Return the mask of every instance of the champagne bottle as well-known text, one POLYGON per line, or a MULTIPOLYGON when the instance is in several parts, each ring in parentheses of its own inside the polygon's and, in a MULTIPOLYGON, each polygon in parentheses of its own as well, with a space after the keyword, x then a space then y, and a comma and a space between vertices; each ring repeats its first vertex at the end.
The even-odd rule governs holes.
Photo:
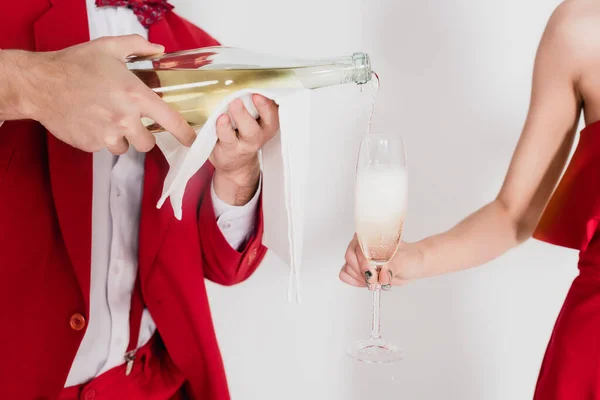
MULTIPOLYGON (((165 54, 157 57, 137 57, 129 60, 128 65, 130 70, 165 101, 180 113, 189 124, 195 128, 200 128, 223 99, 232 93, 242 89, 251 88, 267 89, 272 88, 303 88, 312 89, 348 83, 364 84, 371 80, 372 74, 369 57, 364 53, 355 53, 349 56, 318 60, 296 60, 264 55, 241 49, 224 47, 209 47, 200 49, 165 54)), ((153 134, 164 130, 150 118, 143 118, 142 122, 153 134)))

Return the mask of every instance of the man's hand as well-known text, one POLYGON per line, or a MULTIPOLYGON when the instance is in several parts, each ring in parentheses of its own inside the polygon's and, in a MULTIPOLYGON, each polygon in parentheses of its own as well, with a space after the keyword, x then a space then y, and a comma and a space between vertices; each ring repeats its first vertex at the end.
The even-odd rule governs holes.
POLYGON ((246 204, 254 195, 257 189, 260 176, 260 169, 257 151, 273 137, 279 128, 278 106, 272 101, 262 96, 254 94, 252 100, 259 114, 258 121, 253 118, 239 99, 232 102, 228 109, 238 130, 234 129, 228 115, 222 115, 217 121, 217 131, 218 141, 209 159, 215 167, 214 188, 217 195, 220 199, 229 204, 239 206, 246 204))
POLYGON ((114 154, 124 154, 131 143, 138 151, 147 152, 155 145, 155 138, 142 124, 141 117, 151 118, 170 132, 183 144, 189 146, 195 138, 195 133, 182 117, 124 66, 128 56, 147 56, 164 52, 163 46, 152 44, 137 34, 117 37, 103 38, 55 52, 39 53, 14 52, 12 78, 18 81, 19 118, 37 120, 60 140, 84 151, 93 152, 106 147, 114 154))

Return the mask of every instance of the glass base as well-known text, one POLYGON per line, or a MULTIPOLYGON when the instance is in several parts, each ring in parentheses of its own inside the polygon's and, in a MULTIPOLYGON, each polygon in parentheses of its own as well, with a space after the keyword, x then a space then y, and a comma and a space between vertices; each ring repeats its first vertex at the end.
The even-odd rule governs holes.
POLYGON ((347 355, 361 362, 377 364, 398 362, 404 358, 404 351, 393 344, 385 341, 381 338, 377 339, 370 338, 370 339, 358 342, 348 350, 347 355))

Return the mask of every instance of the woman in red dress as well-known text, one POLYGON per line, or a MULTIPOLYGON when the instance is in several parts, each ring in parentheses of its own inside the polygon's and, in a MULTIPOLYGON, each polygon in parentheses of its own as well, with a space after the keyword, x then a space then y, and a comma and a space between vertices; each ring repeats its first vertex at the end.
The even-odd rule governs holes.
POLYGON ((415 243, 403 243, 393 260, 378 274, 370 268, 358 246, 356 238, 349 245, 340 277, 346 283, 357 286, 379 282, 384 288, 416 279, 465 269, 483 264, 499 256, 532 236, 549 243, 580 250, 579 266, 580 273, 573 283, 557 321, 541 369, 534 397, 538 400, 600 400, 600 226, 600 76, 600 2, 593 0, 569 0, 560 5, 550 18, 538 48, 535 64, 529 113, 501 190, 495 199, 446 232, 426 238, 415 243), (564 176, 560 179, 572 147, 582 111, 587 125, 580 135, 579 143, 564 176))

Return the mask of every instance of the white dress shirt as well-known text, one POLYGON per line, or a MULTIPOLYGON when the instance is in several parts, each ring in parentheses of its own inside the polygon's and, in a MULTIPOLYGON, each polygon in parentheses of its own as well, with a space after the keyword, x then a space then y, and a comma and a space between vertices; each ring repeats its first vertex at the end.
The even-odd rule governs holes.
MULTIPOLYGON (((104 372, 123 363, 129 339, 129 314, 132 294, 138 267, 138 238, 144 167, 144 155, 131 147, 127 153, 121 156, 114 156, 105 149, 93 155, 92 248, 90 306, 87 330, 79 348, 65 384, 66 387, 84 383, 104 372)), ((226 204, 217 197, 211 184, 211 193, 218 225, 232 248, 241 247, 252 234, 260 189, 251 201, 243 207, 237 207, 226 204)), ((86 0, 90 35, 91 40, 101 37, 131 34, 136 33, 147 38, 147 32, 130 9, 110 7, 96 8, 94 0, 86 0)), ((143 314, 138 343, 138 348, 150 339, 156 328, 147 308, 143 314)))

